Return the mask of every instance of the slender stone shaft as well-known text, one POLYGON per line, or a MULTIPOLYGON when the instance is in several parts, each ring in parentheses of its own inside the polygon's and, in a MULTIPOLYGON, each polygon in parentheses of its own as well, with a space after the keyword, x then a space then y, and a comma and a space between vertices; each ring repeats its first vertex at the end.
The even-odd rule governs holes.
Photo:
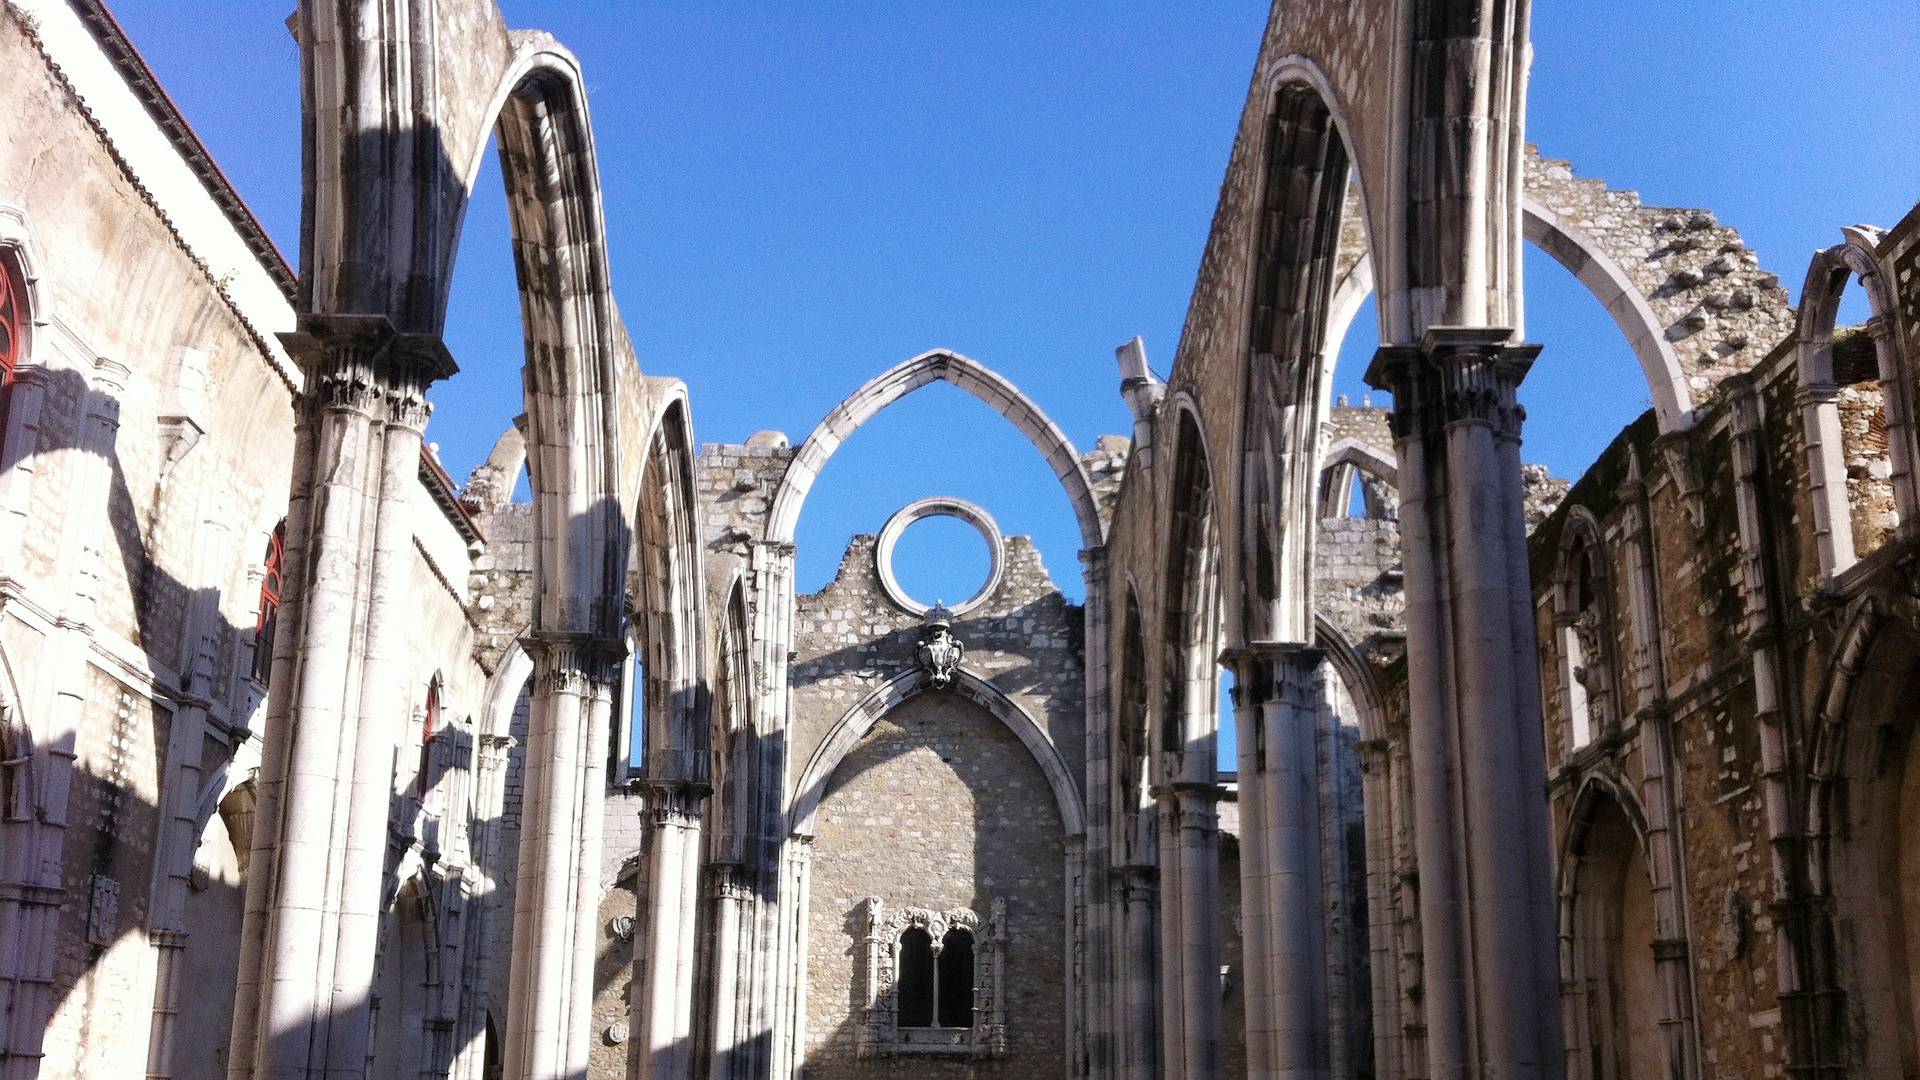
POLYGON ((1327 986, 1328 974, 1316 733, 1321 702, 1323 653, 1300 644, 1258 643, 1225 655, 1234 673, 1242 821, 1241 858, 1249 1077, 1323 1080, 1331 1075, 1327 986))
POLYGON ((1406 578, 1410 720, 1419 859, 1430 1070, 1436 1080, 1551 1078, 1562 1072, 1555 931, 1542 729, 1518 456, 1522 415, 1514 394, 1538 347, 1511 345, 1505 329, 1435 327, 1419 347, 1385 347, 1377 356, 1367 381, 1394 394, 1406 578))

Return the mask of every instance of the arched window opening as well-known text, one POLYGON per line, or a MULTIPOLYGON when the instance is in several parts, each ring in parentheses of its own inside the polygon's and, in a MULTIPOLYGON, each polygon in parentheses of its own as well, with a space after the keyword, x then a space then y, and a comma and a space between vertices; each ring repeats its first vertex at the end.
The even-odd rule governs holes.
POLYGON ((415 793, 423 801, 432 789, 435 778, 432 774, 434 763, 433 747, 441 729, 441 692, 439 679, 435 678, 429 685, 423 715, 419 760, 416 774, 415 793))
POLYGON ((1878 550, 1894 537, 1900 523, 1892 479, 1894 470, 1887 396, 1881 377, 1875 340, 1866 326, 1852 326, 1835 331, 1832 341, 1833 371, 1849 512, 1856 556, 1864 557, 1878 550))
POLYGON ((938 976, 936 987, 937 1015, 939 1026, 949 1028, 971 1028, 974 1018, 974 941, 972 933, 965 928, 955 927, 946 932, 937 964, 938 976))
POLYGON ((264 560, 253 652, 251 676, 263 689, 269 686, 277 623, 283 595, 285 524, 283 519, 270 534, 264 560))
POLYGON ((1174 503, 1168 539, 1168 556, 1163 607, 1164 674, 1165 692, 1160 727, 1160 753, 1170 756, 1162 763, 1166 770, 1186 768, 1186 751, 1199 751, 1209 770, 1214 766, 1217 723, 1219 613, 1216 556, 1209 469, 1201 433, 1192 414, 1181 413, 1173 479, 1174 503))
POLYGON ((8 255, 0 254, 0 436, 6 431, 7 409, 18 366, 24 357, 28 319, 24 281, 16 261, 8 255))
POLYGON ((1590 516, 1580 511, 1568 531, 1568 545, 1563 549, 1555 594, 1554 623, 1565 717, 1567 750, 1573 753, 1611 729, 1615 721, 1614 682, 1611 663, 1613 626, 1604 560, 1590 516))
POLYGON ((1146 793, 1149 696, 1146 675, 1146 648, 1138 599, 1130 590, 1128 594, 1122 645, 1122 661, 1116 721, 1117 757, 1116 778, 1117 782, 1116 807, 1124 813, 1136 812, 1144 804, 1146 793))
POLYGON ((936 967, 930 936, 927 931, 918 927, 910 927, 901 934, 897 1007, 899 1026, 904 1027, 932 1027, 935 1019, 936 967))
POLYGON ((607 779, 610 786, 621 786, 646 774, 648 722, 647 670, 638 637, 630 635, 630 652, 621 684, 622 708, 618 715, 624 717, 624 722, 614 725, 609 733, 607 779))

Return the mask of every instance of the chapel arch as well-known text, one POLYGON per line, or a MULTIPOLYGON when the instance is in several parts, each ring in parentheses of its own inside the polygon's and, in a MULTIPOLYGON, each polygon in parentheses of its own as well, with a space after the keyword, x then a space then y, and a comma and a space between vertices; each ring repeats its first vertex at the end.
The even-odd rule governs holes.
POLYGON ((1217 540, 1209 457, 1197 412, 1183 402, 1177 406, 1175 449, 1161 597, 1162 695, 1155 748, 1158 759, 1153 783, 1162 786, 1185 782, 1211 782, 1215 769, 1220 628, 1217 540))
POLYGON ((1831 912, 1827 926, 1816 922, 1809 942, 1811 982, 1826 993, 1835 1030, 1852 1031, 1850 1066, 1865 1072, 1904 1073, 1920 1065, 1920 910, 1920 858, 1915 830, 1920 819, 1920 730, 1911 705, 1920 687, 1920 601, 1874 590, 1858 598, 1845 613, 1822 694, 1808 768, 1806 870, 1811 892, 1826 902, 1814 910, 1831 912))
POLYGON ((1602 1080, 1627 1080, 1670 1075, 1656 951, 1659 947, 1653 880, 1645 847, 1646 819, 1625 785, 1609 779, 1591 778, 1576 800, 1559 861, 1561 880, 1562 1001, 1568 1057, 1568 1074, 1602 1080))

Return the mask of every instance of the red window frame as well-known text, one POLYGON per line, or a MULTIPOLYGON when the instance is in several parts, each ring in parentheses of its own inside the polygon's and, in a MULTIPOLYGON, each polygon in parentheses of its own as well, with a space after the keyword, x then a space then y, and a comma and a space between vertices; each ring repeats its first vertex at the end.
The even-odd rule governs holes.
POLYGON ((274 528, 270 535, 264 561, 251 676, 263 689, 270 684, 273 646, 283 594, 285 525, 284 520, 274 528))

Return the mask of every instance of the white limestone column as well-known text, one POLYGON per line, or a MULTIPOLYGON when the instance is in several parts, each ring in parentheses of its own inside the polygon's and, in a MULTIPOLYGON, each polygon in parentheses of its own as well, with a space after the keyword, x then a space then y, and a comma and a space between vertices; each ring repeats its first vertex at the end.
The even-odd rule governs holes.
POLYGON ((613 673, 622 662, 609 650, 597 666, 601 677, 589 680, 583 737, 578 751, 581 771, 576 819, 577 825, 575 873, 572 972, 573 990, 569 1000, 567 1059, 569 1075, 585 1075, 593 1026, 594 978, 599 929, 598 915, 603 891, 601 862, 608 756, 616 683, 613 673))
POLYGON ((642 855, 647 869, 634 954, 634 990, 632 1031, 639 1050, 639 1080, 691 1080, 691 1001, 693 985, 692 956, 696 924, 692 901, 696 888, 700 814, 699 803, 705 792, 683 780, 647 781, 646 830, 642 855))
POLYGON ((253 839, 229 1073, 234 1080, 356 1079, 366 1075, 369 1009, 393 760, 390 717, 399 693, 397 657, 404 652, 404 583, 411 552, 411 522, 406 512, 415 486, 426 386, 454 369, 438 339, 395 333, 383 317, 309 317, 287 341, 305 365, 307 393, 301 404, 286 546, 288 590, 273 660, 257 822, 253 839))
POLYGON ((717 863, 708 867, 713 924, 711 956, 712 1014, 708 1021, 712 1047, 707 1080, 730 1080, 736 1063, 745 1053, 741 1019, 746 1003, 741 979, 742 935, 751 922, 751 893, 745 886, 742 866, 730 863, 717 863))
POLYGON ((383 887, 393 805, 395 752, 407 714, 404 703, 416 698, 407 684, 410 617, 416 605, 409 591, 413 565, 413 506, 428 410, 424 384, 405 380, 388 388, 383 420, 372 432, 379 455, 378 474, 371 487, 373 532, 366 550, 366 590, 360 628, 359 683, 352 710, 354 728, 350 771, 341 778, 347 798, 346 832, 340 856, 339 907, 331 984, 334 989, 324 1076, 349 1080, 364 1076, 371 1051, 371 997, 381 933, 383 887))
POLYGON ((1303 644, 1257 643, 1227 653, 1224 660, 1234 671, 1242 826, 1241 837, 1243 944, 1247 983, 1248 1076, 1276 1080, 1325 1080, 1331 1075, 1328 1000, 1328 968, 1317 737, 1321 705, 1323 652, 1303 644))
POLYGON ((1178 980, 1163 979, 1163 994, 1176 1003, 1179 1014, 1179 1041, 1169 1053, 1181 1060, 1177 1074, 1170 1056, 1167 1076, 1195 1080, 1217 1080, 1221 1075, 1224 1044, 1220 926, 1222 899, 1219 883, 1219 856, 1216 784, 1178 783, 1171 798, 1172 844, 1163 846, 1163 856, 1169 846, 1178 854, 1179 884, 1177 934, 1163 940, 1163 952, 1178 953, 1178 980))
POLYGON ((1406 580, 1411 754, 1413 759, 1430 1075, 1439 1080, 1548 1080, 1562 1074, 1558 973, 1539 690, 1519 463, 1520 410, 1514 394, 1538 347, 1511 345, 1505 329, 1434 327, 1418 347, 1382 347, 1367 378, 1373 386, 1393 392, 1406 580))
POLYGON ((581 1027, 572 1014, 579 964, 591 965, 592 938, 578 923, 595 921, 598 910, 581 911, 582 874, 598 874, 598 852, 584 850, 599 837, 581 818, 599 789, 583 790, 590 776, 600 776, 604 767, 604 742, 587 745, 596 723, 604 734, 606 721, 598 702, 611 701, 615 667, 612 647, 565 633, 533 633, 522 643, 536 665, 525 763, 522 831, 519 851, 504 1074, 512 1080, 566 1080, 581 1049, 573 1044, 581 1027))

